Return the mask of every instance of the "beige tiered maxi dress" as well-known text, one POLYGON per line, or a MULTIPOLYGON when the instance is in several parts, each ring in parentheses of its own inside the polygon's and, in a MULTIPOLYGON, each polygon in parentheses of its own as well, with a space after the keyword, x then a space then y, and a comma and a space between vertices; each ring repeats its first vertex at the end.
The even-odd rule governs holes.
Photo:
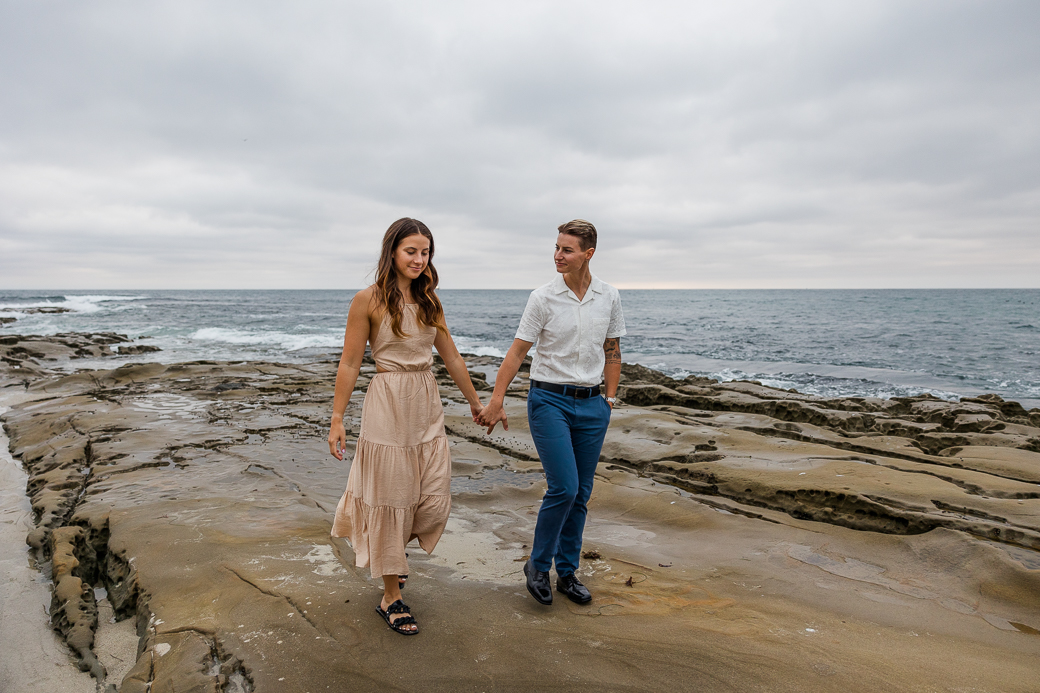
POLYGON ((405 304, 402 327, 407 336, 399 339, 391 330, 389 317, 385 317, 377 334, 370 340, 372 355, 379 371, 370 382, 363 406, 361 427, 347 485, 336 511, 332 536, 347 538, 355 551, 357 567, 370 567, 372 578, 409 573, 404 545, 416 537, 422 549, 431 554, 443 531, 450 512, 451 457, 443 423, 443 411, 437 384, 432 373, 432 347, 437 329, 420 325, 415 317, 415 304, 405 304))

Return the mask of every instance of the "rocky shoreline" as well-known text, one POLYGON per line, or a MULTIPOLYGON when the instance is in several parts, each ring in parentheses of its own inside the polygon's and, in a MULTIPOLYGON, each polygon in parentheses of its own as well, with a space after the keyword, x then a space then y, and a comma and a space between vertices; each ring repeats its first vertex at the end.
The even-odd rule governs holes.
MULTIPOLYGON (((597 597, 589 608, 559 602, 548 611, 526 596, 520 572, 544 483, 524 420, 526 372, 509 389, 510 432, 488 436, 467 418, 468 409, 441 365, 436 366, 453 454, 453 517, 434 557, 411 550, 415 576, 406 595, 424 631, 417 643, 401 644, 373 612, 379 589, 354 565, 350 546, 327 535, 349 466, 331 459, 325 441, 336 363, 126 363, 107 370, 62 371, 77 359, 143 353, 122 335, 0 337, 0 394, 12 399, 3 420, 12 455, 25 467, 36 526, 26 539, 54 579, 51 622, 102 689, 124 691, 316 691, 329 689, 530 690, 552 679, 563 690, 953 690, 1032 691, 1040 664, 1040 415, 991 394, 955 403, 930 397, 828 400, 742 381, 680 380, 627 364, 591 505, 582 578, 597 597), (136 664, 121 681, 111 680, 96 651, 97 588, 105 589, 117 619, 133 619, 140 639, 136 664)), ((491 357, 466 357, 480 390, 498 365, 491 357)), ((348 435, 357 435, 362 394, 356 393, 347 412, 348 435)), ((358 382, 363 391, 375 369, 367 363, 358 382)))

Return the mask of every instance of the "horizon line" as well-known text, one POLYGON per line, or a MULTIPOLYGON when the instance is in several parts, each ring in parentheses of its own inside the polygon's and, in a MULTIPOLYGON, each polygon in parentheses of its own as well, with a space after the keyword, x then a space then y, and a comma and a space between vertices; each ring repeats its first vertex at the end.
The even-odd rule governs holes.
MULTIPOLYGON (((1032 287, 995 286, 979 287, 702 287, 672 287, 614 284, 615 288, 624 291, 638 290, 659 291, 1020 291, 1031 291, 1040 290, 1040 286, 1032 287)), ((367 287, 355 288, 291 288, 287 287, 273 288, 246 287, 226 288, 201 287, 181 288, 31 288, 0 287, 0 291, 35 292, 75 292, 79 293, 94 292, 195 291, 357 291, 367 287)), ((463 287, 438 287, 437 291, 532 291, 536 287, 461 288, 463 287)))

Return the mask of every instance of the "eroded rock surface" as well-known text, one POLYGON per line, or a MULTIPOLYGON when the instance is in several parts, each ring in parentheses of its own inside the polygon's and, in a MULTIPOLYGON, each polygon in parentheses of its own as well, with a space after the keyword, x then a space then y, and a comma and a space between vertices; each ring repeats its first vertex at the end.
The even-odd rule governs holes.
POLYGON ((9 384, 12 379, 19 380, 26 386, 35 378, 49 374, 51 369, 57 364, 71 359, 100 358, 115 356, 129 356, 160 351, 159 347, 147 344, 136 344, 126 336, 113 333, 82 334, 78 333, 61 333, 55 335, 43 336, 0 335, 0 362, 8 366, 0 376, 2 384, 9 384))
MULTIPOLYGON (((991 395, 955 403, 928 398, 827 400, 747 383, 677 380, 637 366, 624 366, 623 407, 615 411, 590 509, 581 576, 596 597, 590 606, 539 606, 526 594, 521 573, 544 483, 524 417, 525 373, 512 385, 507 403, 511 430, 488 436, 468 419, 468 408, 438 364, 453 459, 453 515, 434 557, 411 549, 412 575, 405 593, 423 632, 414 639, 392 634, 373 611, 381 590, 354 564, 350 546, 327 535, 350 466, 329 456, 326 439, 336 362, 128 364, 107 371, 56 372, 80 351, 124 344, 107 335, 64 336, 0 344, 43 355, 1 352, 0 387, 20 397, 3 418, 13 453, 26 467, 37 526, 27 539, 54 574, 53 624, 100 682, 122 691, 523 690, 713 690, 1030 691, 1040 662, 1040 414, 991 395), (137 664, 121 682, 109 680, 94 651, 95 587, 105 587, 117 618, 134 618, 141 638, 137 664)), ((498 365, 492 358, 467 358, 480 390, 498 365)), ((357 435, 363 393, 355 393, 347 412, 348 435, 357 435)), ((362 391, 375 371, 369 362, 358 381, 362 391)))

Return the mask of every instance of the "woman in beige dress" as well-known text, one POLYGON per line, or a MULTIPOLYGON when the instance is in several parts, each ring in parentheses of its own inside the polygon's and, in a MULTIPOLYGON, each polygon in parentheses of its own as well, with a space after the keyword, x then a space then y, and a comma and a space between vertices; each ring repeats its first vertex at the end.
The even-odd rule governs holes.
POLYGON ((409 571, 404 546, 415 537, 427 554, 433 551, 443 531, 450 511, 451 458, 443 423, 443 412, 437 384, 431 372, 433 346, 437 349, 450 375, 468 401, 475 421, 483 407, 444 321, 443 308, 435 292, 439 279, 433 264, 434 246, 432 234, 422 222, 404 217, 391 225, 384 237, 375 283, 354 296, 349 310, 342 354, 337 374, 329 443, 331 453, 342 461, 346 442, 343 417, 361 366, 367 342, 378 369, 369 386, 363 406, 361 427, 346 489, 337 507, 332 536, 347 538, 355 551, 357 567, 369 567, 373 578, 382 577, 385 592, 377 611, 394 631, 407 635, 417 634, 418 625, 401 598, 401 588, 409 571))

